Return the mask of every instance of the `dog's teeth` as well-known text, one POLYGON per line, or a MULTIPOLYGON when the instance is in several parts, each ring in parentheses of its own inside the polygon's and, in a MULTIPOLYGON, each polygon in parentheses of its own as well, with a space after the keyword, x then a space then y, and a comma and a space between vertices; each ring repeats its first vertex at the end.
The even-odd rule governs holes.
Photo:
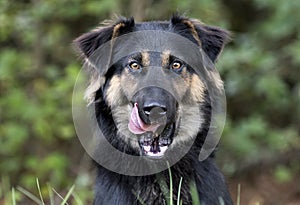
POLYGON ((159 152, 155 152, 155 153, 150 151, 146 153, 148 156, 156 157, 160 157, 164 156, 164 154, 168 148, 167 146, 162 146, 161 148, 160 146, 160 151, 159 152))
POLYGON ((146 153, 150 152, 151 146, 143 146, 143 148, 146 153))
POLYGON ((172 140, 168 137, 170 131, 172 131, 173 127, 168 125, 162 133, 158 134, 157 132, 152 132, 148 131, 144 133, 140 136, 140 146, 142 147, 143 151, 146 156, 157 157, 159 158, 160 157, 164 156, 165 153, 171 143, 172 140))

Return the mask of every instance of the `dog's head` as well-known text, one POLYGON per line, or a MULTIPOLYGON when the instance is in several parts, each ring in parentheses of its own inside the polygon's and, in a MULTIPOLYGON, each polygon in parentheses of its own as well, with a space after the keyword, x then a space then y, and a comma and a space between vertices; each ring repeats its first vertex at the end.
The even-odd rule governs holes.
MULTIPOLYGON (((179 55, 167 46, 168 49, 148 49, 144 46, 157 40, 157 36, 151 36, 141 39, 135 39, 134 45, 137 49, 130 49, 130 40, 125 43, 117 46, 117 50, 113 50, 114 44, 118 38, 145 31, 161 31, 178 35, 186 39, 196 47, 202 50, 211 64, 215 62, 228 38, 228 32, 218 28, 204 25, 198 21, 179 16, 173 16, 170 21, 156 22, 135 23, 133 19, 121 19, 115 23, 92 31, 77 38, 75 42, 83 55, 87 65, 92 69, 91 83, 86 92, 86 96, 90 103, 95 103, 98 123, 103 133, 114 146, 121 150, 129 149, 133 152, 153 157, 162 157, 169 150, 187 141, 195 140, 199 133, 203 134, 210 122, 210 102, 207 90, 207 85, 195 70, 196 68, 188 63, 184 57, 189 52, 181 51, 179 55), (93 59, 98 59, 100 54, 95 51, 107 43, 105 56, 108 52, 110 61, 107 68, 97 68, 93 59), (121 50, 127 54, 113 58, 121 50)), ((166 44, 174 44, 178 43, 165 38, 166 44)), ((218 86, 222 86, 222 82, 217 81, 218 86)), ((203 141, 204 136, 199 136, 203 141)), ((202 58, 201 64, 205 63, 202 58)))

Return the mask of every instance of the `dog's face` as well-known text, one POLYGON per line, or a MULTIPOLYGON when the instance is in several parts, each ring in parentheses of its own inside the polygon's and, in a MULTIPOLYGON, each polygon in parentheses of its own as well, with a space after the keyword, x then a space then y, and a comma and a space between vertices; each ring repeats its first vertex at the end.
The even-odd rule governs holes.
POLYGON ((201 125, 202 119, 199 109, 200 104, 204 102, 205 89, 203 83, 200 79, 185 62, 171 55, 167 51, 162 53, 152 52, 141 52, 132 54, 121 59, 117 64, 113 65, 114 69, 121 70, 119 75, 114 75, 108 83, 105 94, 107 105, 111 108, 113 117, 119 131, 124 138, 128 138, 133 142, 137 140, 133 145, 140 147, 143 154, 150 156, 157 157, 162 156, 171 144, 178 143, 183 140, 189 140, 197 134, 201 125), (151 86, 142 87, 141 85, 146 83, 148 79, 153 80, 151 86), (167 91, 164 87, 169 87, 172 91, 167 91))
MULTIPOLYGON (((119 141, 124 142, 133 150, 142 155, 159 158, 164 156, 170 150, 178 148, 187 141, 194 140, 210 122, 209 99, 206 84, 193 67, 169 50, 151 51, 145 49, 129 53, 110 65, 108 70, 99 76, 99 72, 93 72, 90 87, 86 93, 91 103, 95 102, 97 113, 101 121, 108 121, 114 124, 115 133, 110 141, 119 141)), ((161 30, 178 34, 194 43, 197 47, 201 47, 210 60, 214 63, 228 37, 228 33, 218 28, 206 26, 196 21, 176 16, 168 22, 155 22, 135 24, 133 19, 123 19, 113 25, 93 31, 80 37, 76 41, 87 61, 96 49, 105 43, 118 37, 135 31, 156 30, 161 30)), ((100 122, 100 129, 105 130, 106 123, 100 122)))

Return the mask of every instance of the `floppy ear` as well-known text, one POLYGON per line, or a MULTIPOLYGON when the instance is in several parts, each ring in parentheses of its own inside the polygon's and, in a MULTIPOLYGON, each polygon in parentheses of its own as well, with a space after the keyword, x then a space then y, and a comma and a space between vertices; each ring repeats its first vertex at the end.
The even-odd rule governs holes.
POLYGON ((230 40, 230 35, 228 31, 222 29, 217 27, 209 26, 194 21, 195 28, 198 35, 200 39, 202 47, 204 51, 212 61, 213 62, 215 62, 227 42, 228 43, 230 40))
POLYGON ((99 28, 91 31, 82 35, 73 41, 75 45, 79 50, 86 58, 90 57, 95 50, 105 43, 114 38, 124 33, 134 26, 134 20, 132 17, 127 19, 125 18, 120 18, 115 24, 108 26, 99 28))
POLYGON ((90 32, 86 33, 82 35, 73 41, 75 45, 79 50, 86 58, 90 57, 93 52, 103 44, 110 40, 112 36, 113 30, 113 26, 107 26, 109 27, 104 27, 96 29, 90 32))
MULTIPOLYGON (((120 18, 116 23, 111 25, 99 28, 87 33, 82 35, 73 41, 74 44, 85 59, 86 62, 90 62, 90 58, 92 55, 100 46, 114 38, 125 33, 129 32, 132 27, 134 27, 134 18, 125 19, 127 18, 120 18)), ((85 98, 89 104, 95 101, 96 91, 104 84, 105 80, 105 76, 100 76, 98 71, 95 69, 90 69, 90 64, 86 64, 86 68, 90 71, 90 83, 85 93, 85 98)))
POLYGON ((187 35, 186 31, 188 30, 190 35, 194 40, 194 42, 201 46, 205 53, 207 54, 211 61, 215 63, 215 62, 222 50, 224 46, 230 39, 230 33, 227 31, 217 27, 209 26, 206 25, 197 20, 191 19, 177 15, 175 15, 171 18, 171 22, 173 26, 176 30, 179 29, 180 31, 179 35, 180 34, 184 36, 188 36, 187 35))

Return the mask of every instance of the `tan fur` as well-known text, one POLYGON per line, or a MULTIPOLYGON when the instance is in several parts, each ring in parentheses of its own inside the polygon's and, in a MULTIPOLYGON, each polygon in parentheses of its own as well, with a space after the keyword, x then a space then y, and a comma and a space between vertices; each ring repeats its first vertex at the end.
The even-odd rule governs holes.
POLYGON ((149 66, 150 64, 150 57, 148 52, 143 52, 141 53, 142 57, 142 65, 145 66, 149 66))
POLYGON ((137 136, 129 131, 128 126, 129 121, 130 117, 130 113, 132 112, 132 107, 129 105, 126 105, 122 106, 118 106, 114 109, 112 111, 113 118, 117 127, 119 136, 125 137, 122 139, 133 147, 139 149, 139 145, 137 136))
POLYGON ((164 51, 161 56, 162 66, 163 68, 169 64, 170 52, 171 51, 164 51))
POLYGON ((115 25, 113 30, 112 39, 116 38, 119 34, 119 32, 120 28, 125 26, 125 24, 123 23, 118 23, 120 24, 115 25))
POLYGON ((178 134, 174 139, 173 144, 172 142, 171 146, 175 146, 185 141, 187 141, 194 140, 196 136, 204 121, 203 117, 203 113, 200 112, 200 110, 199 105, 195 105, 191 106, 192 105, 185 105, 181 104, 179 107, 178 112, 180 119, 178 130, 178 134), (200 120, 199 118, 200 115, 200 120))
POLYGON ((135 134, 131 133, 128 128, 129 118, 130 120, 130 115, 132 111, 131 107, 125 98, 126 98, 124 95, 126 91, 129 92, 134 87, 133 82, 129 80, 130 76, 128 76, 128 72, 125 71, 121 76, 114 75, 111 79, 107 90, 106 100, 107 99, 108 104, 112 109, 112 115, 116 125, 118 129, 119 136, 124 136, 123 140, 124 140, 133 147, 137 148, 138 149, 139 147, 138 140, 135 134), (127 80, 127 83, 123 82, 127 80), (132 86, 129 85, 132 84, 132 86))
POLYGON ((187 25, 190 29, 194 38, 197 42, 200 47, 202 44, 197 32, 195 28, 195 26, 192 21, 188 20, 184 20, 183 23, 187 25))
POLYGON ((121 82, 120 89, 122 88, 123 93, 127 96, 132 96, 137 90, 137 81, 140 79, 137 79, 130 74, 127 69, 125 69, 122 74, 121 77, 121 82))
POLYGON ((206 71, 208 75, 206 76, 210 79, 206 79, 210 82, 214 83, 216 89, 217 88, 219 90, 223 90, 224 88, 223 82, 220 77, 219 73, 217 72, 214 64, 205 53, 202 49, 200 49, 202 56, 203 66, 206 71))
POLYGON ((86 61, 84 67, 85 67, 90 70, 90 79, 89 84, 86 90, 84 95, 84 99, 87 100, 88 105, 89 105, 94 102, 95 98, 95 94, 98 89, 102 86, 105 81, 105 77, 101 76, 100 76, 98 71, 93 64, 91 64, 86 58, 86 61))
POLYGON ((191 80, 191 88, 190 92, 192 96, 191 96, 194 101, 197 102, 203 102, 204 100, 204 96, 205 86, 198 76, 194 74, 193 73, 191 80))
POLYGON ((122 96, 121 85, 121 80, 119 76, 115 75, 115 77, 114 75, 110 81, 109 86, 107 92, 107 100, 110 106, 120 105, 119 104, 121 103, 122 99, 120 96, 122 96))

